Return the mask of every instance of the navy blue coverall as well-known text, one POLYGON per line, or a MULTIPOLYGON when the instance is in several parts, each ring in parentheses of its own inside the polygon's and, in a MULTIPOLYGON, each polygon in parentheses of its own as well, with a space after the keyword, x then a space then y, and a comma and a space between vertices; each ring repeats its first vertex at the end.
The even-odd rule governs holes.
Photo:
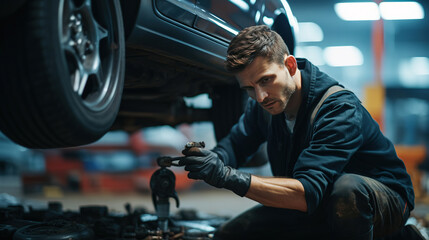
POLYGON ((263 142, 267 141, 267 150, 273 176, 288 177, 299 180, 304 186, 308 211, 305 213, 294 210, 272 208, 261 205, 249 210, 219 229, 217 236, 224 238, 246 239, 284 236, 288 239, 327 236, 327 239, 378 239, 398 231, 404 224, 414 206, 414 194, 412 184, 403 162, 396 154, 393 144, 381 132, 378 125, 363 106, 358 98, 351 91, 340 91, 329 96, 319 110, 311 126, 310 116, 315 106, 328 88, 340 84, 305 59, 297 59, 302 78, 302 101, 293 131, 289 130, 285 121, 285 114, 281 114, 267 117, 256 101, 250 100, 238 123, 233 126, 229 135, 219 142, 214 150, 226 165, 237 168, 245 164, 263 142))

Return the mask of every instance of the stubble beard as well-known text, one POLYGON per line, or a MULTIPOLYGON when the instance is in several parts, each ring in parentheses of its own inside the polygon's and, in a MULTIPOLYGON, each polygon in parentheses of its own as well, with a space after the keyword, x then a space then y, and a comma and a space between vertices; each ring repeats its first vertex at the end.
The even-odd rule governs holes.
POLYGON ((283 93, 285 101, 284 104, 283 108, 283 112, 286 112, 286 110, 291 99, 296 90, 296 87, 292 88, 294 89, 290 88, 286 88, 283 93))
POLYGON ((292 88, 286 88, 283 93, 283 97, 284 101, 281 99, 268 99, 264 100, 264 102, 260 104, 263 108, 271 114, 274 115, 280 114, 281 112, 285 112, 289 102, 293 94, 295 93, 296 89, 297 88, 290 89, 292 88), (278 111, 274 111, 277 109, 268 109, 264 107, 265 104, 273 101, 281 105, 280 108, 282 108, 278 111))

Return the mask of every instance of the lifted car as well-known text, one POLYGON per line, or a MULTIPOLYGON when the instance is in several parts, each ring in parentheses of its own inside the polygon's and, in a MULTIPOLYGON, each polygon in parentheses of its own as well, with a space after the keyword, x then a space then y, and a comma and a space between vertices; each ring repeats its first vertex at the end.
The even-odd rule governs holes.
POLYGON ((90 143, 98 139, 111 129, 134 131, 142 127, 167 124, 173 126, 184 122, 209 121, 214 122, 216 138, 224 137, 243 111, 244 98, 233 77, 225 71, 223 65, 229 41, 242 29, 251 25, 266 24, 281 34, 292 52, 295 46, 294 31, 296 23, 286 0, 243 0, 239 1, 219 0, 107 0, 10 0, 0 2, 0 33, 0 130, 18 144, 31 148, 52 148, 76 146, 90 143), (192 97, 206 92, 212 101, 211 109, 198 109, 186 105, 183 97, 192 97))

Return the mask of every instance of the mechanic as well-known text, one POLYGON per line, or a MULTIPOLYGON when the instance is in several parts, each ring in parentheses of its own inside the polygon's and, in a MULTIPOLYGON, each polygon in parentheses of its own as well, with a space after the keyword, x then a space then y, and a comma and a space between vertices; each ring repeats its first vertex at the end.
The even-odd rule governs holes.
POLYGON ((262 203, 232 219, 219 228, 215 235, 215 239, 382 239, 395 235, 405 239, 424 239, 414 226, 403 227, 414 205, 414 194, 412 184, 403 162, 397 156, 393 145, 381 132, 378 125, 352 92, 344 89, 337 90, 321 100, 329 88, 340 84, 306 59, 296 59, 289 51, 281 36, 266 26, 253 26, 242 30, 231 42, 228 49, 226 68, 235 75, 242 89, 246 90, 250 98, 246 110, 227 136, 212 150, 193 148, 182 151, 186 157, 179 163, 185 165, 189 178, 202 180, 215 187, 228 189, 239 195, 262 203), (244 165, 265 140, 273 177, 260 177, 235 169, 244 165), (312 120, 311 114, 317 113, 312 120), (318 103, 324 103, 316 109, 318 103))

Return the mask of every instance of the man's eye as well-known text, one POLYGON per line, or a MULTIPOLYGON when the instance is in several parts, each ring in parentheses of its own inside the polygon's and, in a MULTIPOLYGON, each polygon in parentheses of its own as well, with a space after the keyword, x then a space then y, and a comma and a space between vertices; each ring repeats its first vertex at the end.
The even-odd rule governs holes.
POLYGON ((263 78, 262 81, 262 83, 265 83, 269 82, 270 79, 268 78, 263 78))

